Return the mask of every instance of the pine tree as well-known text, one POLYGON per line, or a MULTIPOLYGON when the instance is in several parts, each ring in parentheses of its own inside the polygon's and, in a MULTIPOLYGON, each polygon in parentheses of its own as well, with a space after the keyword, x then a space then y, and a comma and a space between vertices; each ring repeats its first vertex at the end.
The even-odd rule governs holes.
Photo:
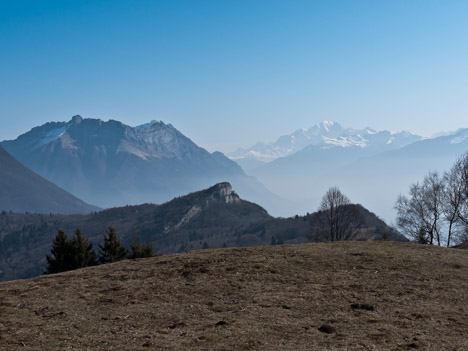
POLYGON ((69 241, 64 231, 60 229, 58 233, 53 242, 51 251, 51 255, 46 255, 47 265, 47 269, 45 273, 48 274, 63 272, 71 269, 70 254, 71 249, 69 241))
POLYGON ((104 235, 104 245, 99 244, 99 262, 104 264, 107 263, 111 263, 126 259, 128 256, 128 251, 119 239, 118 239, 116 231, 112 226, 107 229, 107 235, 108 236, 104 235))
POLYGON ((97 259, 95 251, 93 250, 92 243, 88 242, 88 240, 82 236, 80 229, 77 229, 73 238, 71 242, 72 254, 72 261, 73 269, 81 268, 89 266, 93 266, 97 264, 97 259))
POLYGON ((153 250, 154 251, 152 244, 148 241, 143 244, 140 244, 138 238, 134 237, 130 246, 131 252, 132 252, 129 257, 129 258, 133 259, 140 258, 145 258, 154 256, 153 250))
POLYGON ((45 274, 57 273, 90 266, 97 264, 96 255, 92 247, 92 244, 88 242, 88 240, 82 236, 81 231, 77 229, 74 237, 70 240, 63 230, 59 230, 52 247, 51 251, 51 255, 47 255, 46 257, 48 265, 45 274))

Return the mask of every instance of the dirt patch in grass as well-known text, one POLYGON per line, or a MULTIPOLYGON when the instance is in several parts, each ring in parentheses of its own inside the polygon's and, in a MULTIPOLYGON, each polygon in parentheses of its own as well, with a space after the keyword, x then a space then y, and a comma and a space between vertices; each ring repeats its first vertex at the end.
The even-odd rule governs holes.
POLYGON ((468 251, 388 242, 361 242, 357 243, 314 244, 210 250, 117 263, 22 281, 0 283, 0 349, 11 350, 186 350, 468 350, 468 344, 468 251))

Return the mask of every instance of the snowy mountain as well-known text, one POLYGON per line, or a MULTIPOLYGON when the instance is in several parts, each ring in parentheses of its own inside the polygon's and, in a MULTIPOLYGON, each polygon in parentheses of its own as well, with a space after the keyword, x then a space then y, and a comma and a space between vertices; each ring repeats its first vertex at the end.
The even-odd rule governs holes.
POLYGON ((370 128, 359 130, 348 128, 344 128, 336 122, 329 121, 325 121, 307 129, 300 129, 289 135, 281 136, 276 142, 267 144, 260 142, 247 149, 240 149, 235 152, 228 154, 231 159, 236 161, 248 171, 250 171, 276 159, 289 156, 309 146, 314 146, 319 145, 321 149, 327 149, 335 147, 347 148, 350 147, 358 147, 363 149, 367 149, 371 152, 379 152, 398 148, 422 139, 421 137, 408 132, 400 132, 394 133, 387 131, 376 131, 370 128))
POLYGON ((252 174, 270 189, 280 196, 296 203, 296 207, 292 207, 292 212, 301 213, 315 209, 325 191, 332 186, 338 186, 354 201, 362 204, 389 220, 393 219, 395 214, 393 208, 396 197, 401 193, 407 192, 411 184, 421 180, 428 171, 433 170, 443 171, 449 168, 457 157, 468 150, 468 129, 460 129, 453 133, 435 138, 423 139, 407 132, 393 133, 386 131, 351 134, 335 138, 327 138, 315 145, 310 145, 295 153, 272 161, 252 170, 252 174))
POLYGON ((238 165, 220 153, 212 154, 197 145, 171 125, 155 121, 136 127, 131 127, 115 120, 84 119, 75 115, 69 122, 51 122, 35 128, 14 140, 1 142, 3 146, 15 157, 34 171, 80 198, 103 207, 109 207, 146 202, 161 203, 179 195, 204 188, 216 183, 227 181, 232 183, 243 197, 262 204, 266 202, 274 203, 275 197, 269 192, 253 177, 248 177, 238 165))

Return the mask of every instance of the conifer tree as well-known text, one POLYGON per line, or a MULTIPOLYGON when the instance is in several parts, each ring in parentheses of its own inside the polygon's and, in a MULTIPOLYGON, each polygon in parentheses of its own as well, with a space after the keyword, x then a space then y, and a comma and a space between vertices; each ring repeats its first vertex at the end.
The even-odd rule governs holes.
POLYGON ((118 239, 116 231, 112 226, 107 229, 107 235, 104 235, 104 245, 99 244, 99 262, 103 264, 108 263, 116 262, 128 258, 128 251, 119 239, 118 239))
POLYGON ((92 243, 88 242, 88 240, 82 236, 80 229, 77 229, 73 238, 71 242, 72 253, 73 269, 81 268, 89 266, 93 266, 97 264, 97 259, 95 251, 93 250, 92 243))
POLYGON ((53 242, 51 251, 51 255, 46 255, 47 265, 47 269, 45 273, 48 274, 63 272, 71 269, 70 254, 71 249, 69 241, 64 231, 60 229, 58 233, 53 242))
POLYGON ((147 240, 144 244, 140 244, 138 238, 134 237, 130 246, 131 252, 129 258, 133 259, 140 258, 145 258, 154 256, 153 250, 154 251, 152 244, 148 241, 147 240))
POLYGON ((90 266, 97 264, 96 255, 92 247, 92 245, 87 239, 82 236, 81 231, 77 229, 74 237, 70 240, 63 230, 59 230, 52 247, 51 251, 51 255, 47 255, 46 257, 48 265, 45 274, 57 273, 90 266))

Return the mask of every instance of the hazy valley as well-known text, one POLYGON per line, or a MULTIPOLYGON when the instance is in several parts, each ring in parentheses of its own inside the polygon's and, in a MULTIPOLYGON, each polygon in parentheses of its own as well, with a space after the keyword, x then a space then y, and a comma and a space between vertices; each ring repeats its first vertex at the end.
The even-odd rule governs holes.
POLYGON ((269 189, 288 201, 288 207, 283 208, 283 215, 293 215, 297 213, 305 213, 308 209, 317 207, 325 189, 337 185, 354 201, 374 211, 380 216, 390 222, 394 221, 396 213, 393 207, 398 194, 406 193, 411 183, 419 181, 429 170, 442 172, 450 168, 456 158, 468 150, 468 129, 462 129, 431 138, 424 138, 408 132, 377 131, 370 128, 359 130, 344 128, 337 123, 325 121, 310 128, 298 130, 291 134, 283 136, 273 143, 259 143, 248 149, 228 154, 231 159, 239 163, 269 189))

